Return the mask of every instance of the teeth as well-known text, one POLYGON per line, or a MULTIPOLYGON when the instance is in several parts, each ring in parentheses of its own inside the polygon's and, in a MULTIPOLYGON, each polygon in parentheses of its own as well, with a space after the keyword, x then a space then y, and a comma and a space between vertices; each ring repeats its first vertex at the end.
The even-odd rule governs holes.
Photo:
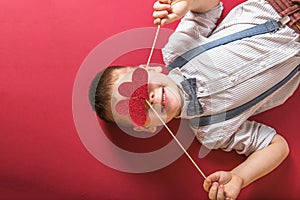
POLYGON ((162 104, 161 110, 162 114, 164 111, 166 98, 164 88, 162 88, 162 99, 161 106, 162 104))

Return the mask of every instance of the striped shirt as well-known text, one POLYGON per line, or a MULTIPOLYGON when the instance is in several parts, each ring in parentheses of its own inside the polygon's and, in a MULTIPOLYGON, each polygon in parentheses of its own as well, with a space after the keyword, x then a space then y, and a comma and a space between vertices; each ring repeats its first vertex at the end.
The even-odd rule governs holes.
MULTIPOLYGON (((185 78, 197 78, 197 95, 204 109, 204 113, 198 116, 214 115, 234 108, 250 101, 284 79, 300 62, 300 48, 299 35, 290 28, 286 27, 274 33, 270 33, 247 38, 214 48, 194 58, 181 68, 176 68, 170 71, 169 75, 178 85, 185 78)), ((281 18, 266 0, 249 0, 234 8, 216 28, 216 23, 222 12, 222 3, 205 13, 188 12, 169 39, 169 41, 163 50, 163 54, 166 65, 170 64, 176 57, 197 46, 265 22, 271 19, 281 18)), ((192 128, 197 138, 202 144, 211 149, 222 149, 226 151, 235 150, 239 153, 248 155, 269 145, 276 132, 273 128, 257 122, 247 120, 253 115, 280 105, 286 101, 298 87, 300 80, 299 71, 291 80, 271 95, 236 117, 225 121, 197 128, 192 128)), ((185 94, 185 98, 180 118, 192 118, 186 115, 188 100, 188 95, 185 94)))

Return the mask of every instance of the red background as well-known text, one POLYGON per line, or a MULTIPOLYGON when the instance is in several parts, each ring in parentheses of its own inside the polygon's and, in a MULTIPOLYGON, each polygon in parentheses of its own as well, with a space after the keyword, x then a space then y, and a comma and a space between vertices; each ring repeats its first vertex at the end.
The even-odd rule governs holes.
MULTIPOLYGON (((76 74, 85 58, 94 47, 112 35, 135 28, 146 27, 152 27, 152 0, 110 1, 91 0, 85 1, 61 0, 1 0, 0 6, 0 124, 1 137, 0 142, 0 199, 140 199, 207 199, 207 195, 202 188, 203 179, 184 155, 170 165, 158 171, 142 174, 133 174, 117 171, 106 166, 91 156, 79 139, 74 123, 72 113, 72 92, 76 74)), ((289 142, 291 151, 290 155, 280 167, 270 174, 249 186, 241 192, 240 199, 295 199, 300 196, 299 185, 300 181, 299 132, 299 110, 300 90, 298 89, 294 96, 284 105, 255 117, 255 119, 270 125, 277 129, 289 142)), ((220 151, 213 151, 203 159, 197 159, 199 148, 199 143, 195 140, 188 150, 206 174, 222 169, 231 169, 246 157, 220 151)), ((235 5, 244 0, 225 1, 225 14, 235 5)), ((119 60, 125 64, 137 62, 134 55, 119 60)), ((153 59, 157 62, 161 62, 160 54, 156 53, 153 59)), ((175 28, 175 23, 166 27, 175 28)), ((144 54, 146 61, 148 53, 144 54)))

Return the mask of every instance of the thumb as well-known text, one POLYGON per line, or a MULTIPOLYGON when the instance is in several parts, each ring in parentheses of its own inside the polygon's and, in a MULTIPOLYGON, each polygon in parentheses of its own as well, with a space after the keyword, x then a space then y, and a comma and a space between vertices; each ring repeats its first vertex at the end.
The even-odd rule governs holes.
POLYGON ((216 172, 214 173, 209 175, 204 181, 203 186, 204 190, 208 192, 214 181, 215 182, 219 182, 221 178, 221 174, 220 172, 216 172))
POLYGON ((219 171, 217 172, 216 172, 212 174, 211 174, 206 178, 208 179, 212 182, 219 182, 221 178, 221 172, 219 171))
POLYGON ((168 16, 162 19, 161 20, 160 24, 162 25, 169 24, 181 18, 176 14, 174 13, 171 13, 167 15, 168 16))
POLYGON ((203 187, 206 192, 208 192, 210 188, 212 185, 212 181, 208 178, 207 178, 204 180, 203 187))

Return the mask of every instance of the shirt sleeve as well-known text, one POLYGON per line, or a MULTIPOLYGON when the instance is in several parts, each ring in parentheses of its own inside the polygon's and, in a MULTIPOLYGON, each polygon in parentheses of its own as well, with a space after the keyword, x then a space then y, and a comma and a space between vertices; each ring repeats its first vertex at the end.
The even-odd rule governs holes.
POLYGON ((229 140, 225 142, 222 148, 223 150, 228 151, 235 150, 237 153, 242 154, 249 155, 254 152, 262 149, 268 146, 276 134, 276 131, 272 128, 263 124, 253 121, 245 121, 235 134, 232 135, 229 139, 229 140))
POLYGON ((212 32, 216 26, 216 24, 222 13, 223 8, 222 3, 221 1, 217 6, 213 8, 206 12, 200 13, 189 11, 182 19, 177 27, 176 32, 179 32, 188 35, 193 38, 195 39, 199 39, 201 37, 208 37, 212 32))
POLYGON ((273 138, 276 134, 276 131, 272 128, 263 124, 254 121, 250 121, 246 120, 235 132, 230 133, 226 126, 222 128, 214 125, 214 128, 210 128, 211 124, 206 127, 198 129, 196 135, 198 140, 205 146, 210 149, 222 149, 225 151, 230 151, 235 150, 239 154, 244 154, 247 156, 256 151, 263 149, 269 145, 273 138))
POLYGON ((166 46, 162 50, 163 55, 165 64, 168 65, 178 56, 195 47, 202 43, 207 41, 207 38, 212 32, 216 26, 216 24, 222 13, 223 7, 221 1, 217 6, 206 12, 200 13, 192 12, 190 11, 182 18, 175 31, 170 37, 168 42, 166 46))

